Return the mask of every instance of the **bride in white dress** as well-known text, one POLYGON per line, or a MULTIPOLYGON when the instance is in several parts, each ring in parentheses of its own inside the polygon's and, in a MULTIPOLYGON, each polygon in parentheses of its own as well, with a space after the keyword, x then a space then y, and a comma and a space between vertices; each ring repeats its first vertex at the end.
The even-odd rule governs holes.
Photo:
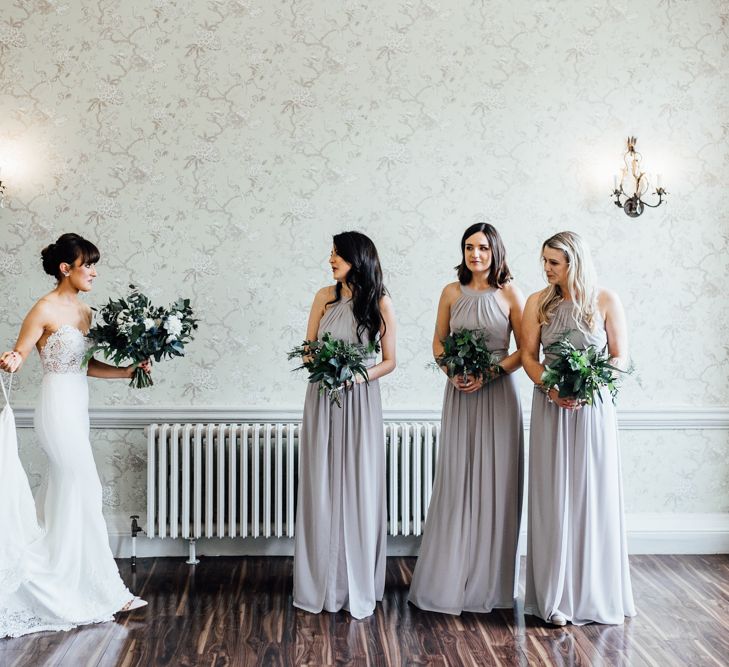
MULTIPOLYGON (((91 359, 87 369, 80 366, 88 345, 85 335, 91 324, 91 309, 78 298, 78 292, 90 292, 100 253, 94 244, 75 234, 65 234, 42 252, 44 270, 59 281, 55 289, 37 302, 25 318, 14 350, 0 355, 0 369, 14 374, 36 346, 44 372, 35 420, 36 433, 50 464, 45 492, 38 497, 38 524, 27 478, 18 460, 13 417, 9 405, 0 416, 0 529, 0 638, 50 630, 68 630, 79 625, 112 620, 113 614, 144 606, 146 602, 134 596, 123 584, 109 546, 107 531, 102 512, 102 490, 89 439, 88 392, 86 375, 102 378, 131 378, 134 366, 119 368, 91 359)), ((149 372, 149 361, 141 366, 149 372)))

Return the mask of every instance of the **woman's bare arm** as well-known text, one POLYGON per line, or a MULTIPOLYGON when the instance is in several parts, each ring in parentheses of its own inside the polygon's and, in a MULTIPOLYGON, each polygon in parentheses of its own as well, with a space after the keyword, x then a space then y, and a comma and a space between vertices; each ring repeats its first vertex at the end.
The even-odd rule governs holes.
POLYGON ((598 306, 604 314, 608 348, 611 364, 622 370, 626 370, 629 365, 628 342, 627 325, 623 306, 617 294, 609 290, 601 289, 598 298, 598 306))
POLYGON ((23 321, 18 337, 13 350, 5 352, 0 356, 0 369, 9 372, 16 372, 28 357, 46 330, 52 328, 51 315, 51 308, 42 300, 33 306, 23 321))
MULTIPOLYGON (((375 380, 392 372, 396 367, 396 322, 394 310, 392 302, 389 296, 383 296, 380 301, 380 309, 384 324, 381 330, 381 337, 380 342, 381 348, 382 360, 367 370, 368 380, 375 380)), ((359 383, 365 381, 358 375, 355 382, 359 383)))
POLYGON ((512 282, 502 288, 501 293, 509 306, 509 318, 513 333, 516 345, 516 350, 499 362, 499 366, 507 373, 512 373, 517 370, 522 366, 521 344, 522 334, 522 322, 525 300, 523 294, 512 282))

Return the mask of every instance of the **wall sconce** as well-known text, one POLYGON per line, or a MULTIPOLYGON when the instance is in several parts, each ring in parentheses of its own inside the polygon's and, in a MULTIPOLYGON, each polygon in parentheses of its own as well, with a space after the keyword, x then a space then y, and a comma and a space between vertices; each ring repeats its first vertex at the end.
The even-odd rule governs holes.
POLYGON ((5 203, 6 187, 3 182, 4 181, 0 180, 0 208, 4 208, 5 203))
POLYGON ((656 190, 651 194, 659 196, 656 204, 649 204, 642 199, 650 187, 649 177, 641 168, 642 155, 634 149, 637 142, 637 137, 627 137, 627 150, 624 156, 624 166, 621 170, 620 175, 614 175, 614 187, 612 195, 615 199, 614 204, 623 209, 628 216, 635 218, 642 214, 645 206, 656 208, 663 203, 663 197, 669 193, 662 187, 662 179, 661 174, 656 174, 656 190))

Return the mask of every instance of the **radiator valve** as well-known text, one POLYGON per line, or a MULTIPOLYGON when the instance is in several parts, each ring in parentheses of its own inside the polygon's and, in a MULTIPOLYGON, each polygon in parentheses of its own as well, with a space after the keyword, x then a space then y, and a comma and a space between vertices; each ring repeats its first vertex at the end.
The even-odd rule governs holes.
POLYGON ((130 515, 131 523, 132 551, 131 562, 131 566, 133 569, 136 568, 136 541, 137 533, 144 531, 138 524, 139 515, 130 515))

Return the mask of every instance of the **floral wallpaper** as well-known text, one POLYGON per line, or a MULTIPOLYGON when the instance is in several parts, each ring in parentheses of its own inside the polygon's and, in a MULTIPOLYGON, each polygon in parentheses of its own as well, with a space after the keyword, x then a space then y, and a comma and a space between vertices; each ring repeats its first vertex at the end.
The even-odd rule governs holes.
MULTIPOLYGON (((443 379, 426 369, 438 297, 459 259, 458 239, 468 223, 488 219, 502 231, 517 283, 526 294, 542 288, 538 248, 545 237, 566 227, 582 233, 592 247, 602 284, 616 289, 625 303, 639 381, 627 384, 621 403, 632 408, 717 407, 729 406, 729 365, 725 284, 729 263, 729 12, 722 0, 497 3, 486 0, 322 3, 310 1, 192 0, 137 2, 32 0, 7 6, 0 21, 0 177, 7 186, 7 206, 0 211, 0 342, 11 347, 24 313, 53 283, 40 269, 39 250, 67 230, 96 240, 102 252, 98 281, 86 300, 95 306, 137 284, 156 302, 190 296, 203 324, 185 359, 156 366, 154 388, 135 392, 122 383, 93 380, 92 405, 296 407, 302 405, 305 378, 291 374, 284 352, 302 338, 312 294, 330 279, 326 262, 333 233, 346 229, 364 230, 377 244, 398 317, 398 370, 381 382, 386 409, 438 409, 443 379), (647 171, 662 174, 669 203, 631 220, 612 204, 609 193, 629 135, 637 135, 647 171)), ((690 506, 727 511, 729 491, 708 461, 726 459, 727 432, 631 432, 630 481, 660 486, 632 497, 636 507, 685 512, 690 506), (653 476, 655 460, 668 460, 666 448, 679 454, 682 467, 653 476)), ((143 490, 143 438, 138 431, 94 431, 94 444, 110 504, 132 502, 143 490)), ((19 376, 16 404, 33 405, 41 372, 35 358, 19 376)), ((530 383, 523 377, 524 401, 528 407, 530 383)))

